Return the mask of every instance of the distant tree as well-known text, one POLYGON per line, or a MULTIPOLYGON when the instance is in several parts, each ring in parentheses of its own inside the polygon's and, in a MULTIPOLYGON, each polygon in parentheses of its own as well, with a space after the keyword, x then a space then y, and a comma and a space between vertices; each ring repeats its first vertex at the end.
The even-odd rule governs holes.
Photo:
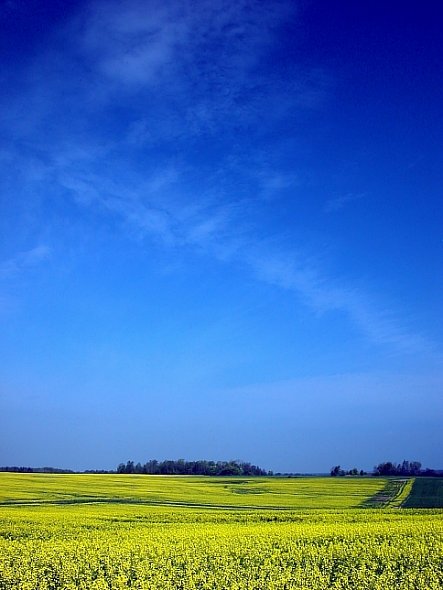
POLYGON ((143 471, 146 474, 158 474, 158 461, 156 460, 151 460, 144 464, 143 471))
POLYGON ((0 472, 6 472, 29 473, 42 473, 65 474, 73 474, 74 472, 73 470, 60 468, 50 467, 50 466, 31 468, 32 467, 12 466, 7 466, 3 467, 0 467, 0 472))
POLYGON ((187 466, 184 460, 185 459, 179 459, 176 463, 176 468, 175 466, 176 473, 181 474, 186 474, 187 472, 187 466))
POLYGON ((388 461, 389 462, 385 462, 381 463, 374 467, 374 475, 385 476, 391 475, 395 475, 396 473, 397 468, 393 463, 388 461))
POLYGON ((420 474, 422 465, 421 464, 419 461, 414 461, 410 462, 410 475, 418 475, 420 474))
POLYGON ((399 467, 399 471, 402 472, 400 473, 406 475, 410 473, 411 465, 410 467, 410 462, 406 460, 405 459, 402 463, 401 467, 399 467))
POLYGON ((344 474, 343 470, 342 470, 340 465, 335 465, 337 466, 332 467, 330 471, 330 475, 333 477, 335 477, 340 476, 344 474))
POLYGON ((3 466, 5 467, 0 467, 0 472, 9 472, 26 473, 30 473, 34 472, 34 469, 30 467, 14 466, 3 466))
POLYGON ((373 475, 386 476, 400 475, 405 476, 418 476, 421 472, 421 463, 417 461, 408 461, 404 460, 401 464, 396 464, 390 461, 381 463, 374 467, 373 475))
POLYGON ((135 462, 131 461, 128 460, 124 468, 124 473, 127 474, 132 474, 135 472, 134 463, 135 462))
POLYGON ((130 473, 153 474, 176 475, 232 475, 261 476, 269 474, 265 470, 248 462, 230 461, 219 461, 217 462, 204 460, 192 461, 188 462, 183 459, 177 460, 167 460, 163 461, 151 460, 142 465, 138 462, 134 467, 134 462, 120 463, 117 468, 117 473, 130 474, 130 473))

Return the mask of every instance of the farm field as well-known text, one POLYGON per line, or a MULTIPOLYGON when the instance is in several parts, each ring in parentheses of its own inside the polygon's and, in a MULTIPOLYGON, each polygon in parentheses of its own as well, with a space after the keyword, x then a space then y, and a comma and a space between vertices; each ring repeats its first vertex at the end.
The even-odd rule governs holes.
POLYGON ((389 485, 390 480, 314 478, 289 479, 183 478, 163 477, 0 474, 0 589, 40 590, 111 589, 133 588, 158 590, 193 589, 235 590, 362 589, 436 590, 443 587, 443 511, 389 508, 360 508, 389 485), (273 508, 263 508, 259 501, 264 498, 269 503, 269 496, 275 496, 273 508), (165 500, 163 505, 149 502, 153 498, 165 500), (291 494, 298 507, 288 507, 291 494), (237 487, 249 489, 250 493, 238 492, 237 487), (325 496, 324 508, 321 499, 322 488, 325 496), (95 488, 87 494, 88 483, 95 488), (243 503, 234 505, 240 497, 243 503))
POLYGON ((443 508, 443 478, 416 478, 413 484, 411 491, 404 504, 404 507, 413 508, 443 508))
POLYGON ((289 478, 258 477, 254 478, 229 477, 173 476, 119 475, 103 475, 81 474, 69 475, 0 473, 0 504, 24 503, 41 504, 100 502, 144 503, 155 505, 174 505, 219 507, 274 508, 319 508, 323 509, 359 507, 386 487, 386 479, 381 478, 349 479, 325 477, 289 478))

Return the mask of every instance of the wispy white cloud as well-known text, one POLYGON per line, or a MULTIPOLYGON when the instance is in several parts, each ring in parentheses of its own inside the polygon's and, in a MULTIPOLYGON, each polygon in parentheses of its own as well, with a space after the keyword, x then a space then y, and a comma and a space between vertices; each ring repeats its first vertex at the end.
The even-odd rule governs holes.
POLYGON ((324 210, 326 213, 330 213, 338 211, 342 209, 351 203, 362 199, 367 195, 364 193, 347 193, 335 198, 328 200, 325 205, 324 210))
POLYGON ((182 187, 186 180, 183 176, 183 171, 176 167, 169 167, 161 172, 156 170, 142 179, 138 178, 132 184, 128 184, 111 175, 73 172, 68 170, 59 173, 58 179, 61 185, 67 188, 81 206, 94 207, 105 213, 114 215, 136 234, 154 239, 171 246, 188 245, 209 249, 213 240, 219 240, 225 231, 232 226, 232 213, 235 209, 230 202, 221 203, 209 193, 195 197, 182 187))
POLYGON ((169 1, 163 2, 153 0, 148 3, 140 0, 132 0, 121 2, 94 2, 81 17, 81 42, 80 49, 104 74, 120 83, 150 85, 157 86, 167 78, 178 75, 183 79, 188 79, 189 84, 200 86, 223 81, 226 94, 232 82, 238 83, 240 77, 260 60, 263 48, 267 46, 274 27, 280 24, 289 13, 294 11, 294 5, 287 2, 275 2, 271 5, 266 5, 256 0, 219 1, 201 0, 197 3, 169 1), (219 52, 209 52, 210 58, 206 57, 205 49, 213 49, 212 45, 217 45, 219 52), (203 72, 206 76, 194 76, 203 72))
MULTIPOLYGON (((426 340, 401 327, 402 322, 361 291, 332 279, 302 251, 271 247, 262 236, 258 212, 266 216, 266 202, 299 186, 297 174, 278 169, 269 161, 259 164, 260 156, 243 155, 235 157, 228 147, 219 161, 195 174, 204 163, 204 154, 189 156, 194 138, 205 134, 215 142, 230 128, 230 143, 239 125, 251 137, 273 128, 273 122, 283 123, 290 112, 319 106, 330 81, 322 70, 294 70, 286 80, 276 79, 270 70, 265 77, 256 73, 275 31, 294 9, 294 3, 244 0, 186 2, 127 0, 91 3, 69 27, 70 50, 63 52, 55 40, 51 55, 37 57, 27 73, 28 89, 12 107, 3 123, 26 155, 28 182, 44 181, 78 204, 118 218, 131 233, 150 237, 168 246, 188 246, 229 263, 244 265, 257 279, 292 292, 316 313, 343 312, 371 341, 407 352, 427 348, 426 340), (117 130, 107 128, 120 100, 128 106, 117 130), (71 67, 80 81, 75 86, 59 73, 71 67), (102 135, 94 120, 100 119, 107 132, 102 135)), ((12 274, 49 254, 38 248, 8 261, 0 268, 3 275, 12 274)), ((337 211, 353 201, 364 197, 363 193, 349 193, 328 201, 325 212, 337 211)))
POLYGON ((0 263, 0 279, 11 279, 17 277, 27 270, 36 266, 48 259, 50 255, 50 248, 45 245, 39 245, 29 250, 15 254, 14 256, 0 263))
POLYGON ((269 68, 265 76, 258 72, 277 28, 296 11, 296 4, 283 0, 269 4, 252 0, 201 0, 197 3, 170 1, 166 2, 132 0, 123 2, 94 2, 78 17, 67 38, 73 38, 71 52, 89 64, 82 76, 87 77, 89 99, 113 102, 130 97, 133 102, 138 98, 144 106, 127 128, 127 141, 178 139, 203 134, 215 134, 220 129, 253 126, 258 115, 272 121, 287 116, 295 106, 299 109, 318 107, 324 98, 329 82, 327 75, 319 69, 298 69, 282 80, 269 68))
POLYGON ((395 351, 407 354, 430 351, 434 348, 423 336, 407 329, 398 314, 394 314, 387 304, 380 302, 375 294, 371 295, 349 284, 329 278, 324 270, 302 251, 295 251, 283 246, 278 247, 278 236, 272 243, 260 236, 260 227, 248 221, 249 209, 258 205, 255 201, 229 199, 227 194, 215 198, 210 194, 197 200, 183 188, 184 180, 178 170, 166 169, 163 176, 158 170, 150 180, 132 187, 122 186, 115 182, 105 182, 102 176, 80 180, 68 176, 61 180, 65 186, 73 190, 81 204, 100 206, 106 212, 117 216, 137 234, 156 239, 169 246, 186 246, 195 248, 222 261, 244 266, 259 280, 291 292, 305 305, 318 314, 323 314, 340 312, 371 341, 377 345, 390 347, 395 351))
POLYGON ((173 64, 175 54, 188 38, 190 31, 185 12, 178 3, 140 2, 136 2, 111 3, 98 2, 91 5, 82 19, 84 26, 80 48, 105 76, 120 83, 139 85, 156 84, 167 66, 173 64))
POLYGON ((302 253, 283 251, 272 252, 261 246, 255 245, 248 250, 242 252, 242 256, 259 279, 294 293, 309 307, 316 313, 342 312, 369 340, 378 345, 390 347, 394 351, 408 354, 430 352, 435 348, 425 337, 405 327, 401 318, 391 310, 386 303, 382 304, 375 295, 370 296, 368 292, 365 293, 351 285, 328 278, 326 273, 306 258, 302 253))
MULTIPOLYGON (((226 263, 242 265, 259 280, 291 292, 305 305, 317 314, 340 313, 373 343, 407 354, 433 351, 433 345, 422 336, 407 328, 398 314, 393 313, 389 306, 367 292, 329 277, 327 272, 302 250, 298 251, 279 245, 280 239, 277 235, 272 242, 262 237, 259 222, 250 215, 262 206, 255 197, 239 198, 231 194, 217 174, 218 189, 211 188, 211 181, 195 196, 195 187, 188 188, 188 171, 186 166, 170 165, 163 169, 151 169, 144 178, 134 177, 128 182, 112 172, 93 174, 85 169, 80 173, 78 168, 67 166, 57 174, 60 184, 68 189, 81 206, 97 208, 105 214, 115 216, 135 235, 156 240, 166 246, 184 246, 193 248, 226 263)), ((297 182, 295 178, 268 172, 267 168, 257 172, 256 182, 264 195, 284 190, 297 182)))

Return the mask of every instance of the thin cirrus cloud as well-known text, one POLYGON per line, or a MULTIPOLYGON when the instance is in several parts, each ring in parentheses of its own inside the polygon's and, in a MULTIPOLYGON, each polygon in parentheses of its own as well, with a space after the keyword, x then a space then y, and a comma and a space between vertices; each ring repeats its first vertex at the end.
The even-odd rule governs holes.
POLYGON ((26 251, 20 252, 16 254, 12 257, 0 263, 0 279, 12 279, 20 275, 27 270, 32 268, 47 260, 50 255, 50 248, 45 245, 38 245, 26 251))
POLYGON ((288 2, 275 3, 271 6, 258 2, 246 0, 222 2, 203 0, 197 6, 184 2, 142 2, 138 1, 95 3, 81 16, 80 50, 107 77, 122 83, 146 86, 156 86, 177 76, 188 81, 189 87, 206 90, 208 85, 218 80, 223 83, 225 96, 237 84, 245 85, 244 74, 250 72, 268 43, 272 28, 279 24, 293 8, 288 2), (207 55, 205 50, 215 48, 219 48, 218 52, 207 55), (192 77, 197 70, 206 74, 202 77, 192 77))
POLYGON ((399 317, 394 314, 387 306, 375 301, 375 298, 348 284, 338 283, 331 279, 317 267, 306 262, 302 253, 288 252, 280 252, 276 254, 269 254, 259 247, 244 255, 250 267, 259 279, 294 293, 300 297, 304 303, 316 313, 343 312, 354 326, 372 342, 380 346, 387 346, 395 352, 409 354, 429 352, 433 351, 433 345, 426 338, 407 329, 399 317))
MULTIPOLYGON (((236 2, 200 2, 198 11, 191 3, 126 1, 89 4, 67 27, 69 43, 62 49, 56 38, 50 52, 36 58, 29 70, 26 96, 16 102, 10 113, 19 125, 8 128, 12 137, 25 143, 34 160, 43 162, 39 173, 80 206, 97 210, 104 216, 115 216, 129 232, 155 239, 167 247, 183 245, 202 251, 225 263, 243 265, 259 280, 294 293, 317 313, 342 312, 370 341, 404 352, 426 350, 432 345, 407 329, 372 298, 349 285, 337 284, 301 251, 270 247, 260 227, 260 215, 266 212, 257 195, 267 202, 291 186, 300 189, 297 173, 275 170, 266 165, 241 171, 243 159, 222 156, 217 166, 225 169, 224 176, 213 174, 198 187, 196 155, 187 153, 194 139, 203 135, 235 142, 234 128, 251 129, 251 137, 270 131, 275 121, 282 122, 289 111, 318 108, 327 93, 329 77, 318 69, 293 71, 289 79, 281 80, 269 70, 264 77, 256 69, 272 40, 274 32, 295 9, 291 2, 262 3, 243 0, 236 2), (155 164, 146 163, 142 175, 132 162, 139 160, 144 149, 164 148, 167 153, 175 140, 177 155, 158 155, 155 164), (130 105, 117 130, 104 131, 96 119, 106 128, 119 101, 130 105), (238 194, 235 183, 238 178, 254 186, 254 194, 238 194), (60 74, 72 67, 76 85, 60 74), (44 85, 38 71, 47 73, 44 85)), ((350 193, 327 202, 325 212, 337 211, 365 195, 350 193)), ((25 259, 6 265, 4 272, 13 272, 13 268, 26 265, 25 259)), ((28 258, 38 258, 38 250, 28 258)))
POLYGON ((25 251, 19 252, 12 256, 0 262, 0 314, 8 314, 15 309, 17 302, 17 298, 9 293, 9 287, 13 285, 35 269, 37 269, 49 259, 51 255, 51 249, 46 244, 39 244, 25 251))
POLYGON ((415 334, 402 325, 401 319, 385 306, 375 303, 369 295, 349 285, 338 284, 322 273, 320 268, 307 261, 304 253, 275 248, 260 237, 259 227, 252 228, 241 223, 251 203, 245 202, 235 203, 226 201, 222 204, 215 202, 210 208, 196 202, 191 208, 179 203, 190 203, 180 191, 180 178, 176 173, 165 172, 164 182, 153 179, 151 187, 161 186, 158 193, 151 188, 151 193, 147 189, 138 191, 136 187, 130 195, 115 183, 111 189, 101 177, 81 182, 65 179, 65 186, 69 187, 82 202, 87 202, 88 206, 98 206, 108 214, 116 215, 128 227, 144 236, 154 238, 166 246, 189 246, 204 252, 223 262, 246 266, 251 274, 258 280, 294 293, 316 313, 341 312, 371 341, 378 345, 387 346, 400 353, 430 352, 433 345, 419 334, 415 334), (161 209, 151 205, 165 190, 170 196, 169 203, 163 200, 161 209), (151 194, 151 204, 147 198, 151 194))
POLYGON ((318 106, 328 86, 328 77, 320 70, 301 69, 282 80, 270 67, 264 77, 258 70, 276 29, 295 11, 295 4, 285 1, 269 4, 248 0, 217 2, 202 0, 197 6, 184 2, 148 3, 135 1, 120 3, 95 3, 80 16, 73 27, 74 35, 71 51, 86 61, 93 76, 89 83, 96 100, 118 100, 118 96, 138 97, 144 101, 144 108, 156 114, 147 121, 145 113, 133 121, 128 138, 170 139, 217 133, 220 128, 247 127, 266 112, 266 119, 280 118, 296 105, 306 108, 318 106))
POLYGON ((109 79, 128 84, 139 85, 155 84, 162 75, 165 67, 170 66, 178 49, 185 46, 191 32, 189 19, 177 3, 168 6, 159 4, 155 7, 137 2, 127 3, 122 6, 112 2, 107 5, 96 3, 86 13, 86 26, 81 37, 81 50, 96 66, 109 79))
POLYGON ((341 195, 335 198, 328 200, 325 205, 324 210, 327 213, 331 213, 339 211, 350 204, 354 202, 362 199, 366 197, 366 193, 346 193, 348 194, 341 195))

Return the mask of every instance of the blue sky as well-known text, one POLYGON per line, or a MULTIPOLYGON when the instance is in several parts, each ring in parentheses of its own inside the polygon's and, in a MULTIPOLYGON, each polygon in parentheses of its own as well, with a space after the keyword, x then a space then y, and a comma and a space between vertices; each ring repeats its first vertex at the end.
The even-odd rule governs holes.
POLYGON ((426 466, 441 467, 442 369, 442 261, 442 22, 438 3, 329 2, 236 0, 44 2, 5 1, 1 14, 0 219, 0 464, 65 466, 76 469, 113 468, 121 461, 175 458, 242 459, 276 471, 326 471, 335 464, 368 468, 383 460, 421 460, 426 466))

